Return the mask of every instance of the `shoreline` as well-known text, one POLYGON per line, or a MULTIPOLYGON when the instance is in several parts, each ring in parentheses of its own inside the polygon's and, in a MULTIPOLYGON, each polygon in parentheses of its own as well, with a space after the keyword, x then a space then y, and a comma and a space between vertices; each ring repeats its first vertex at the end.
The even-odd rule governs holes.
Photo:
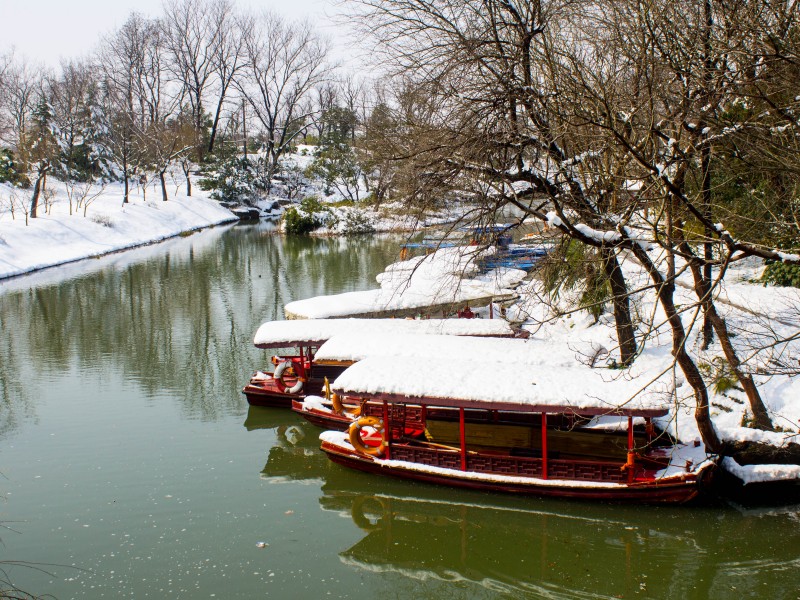
POLYGON ((72 258, 50 264, 38 266, 25 271, 11 274, 0 274, 0 283, 34 274, 54 268, 73 264, 85 260, 96 259, 133 250, 139 248, 155 245, 179 237, 185 237, 204 230, 227 225, 232 225, 241 220, 234 216, 233 218, 215 223, 195 227, 158 238, 140 242, 135 242, 129 245, 117 248, 104 252, 94 253, 79 257, 72 258))
POLYGON ((60 182, 52 184, 53 199, 39 207, 40 212, 37 218, 27 216, 27 205, 14 198, 20 192, 5 184, 0 184, 0 282, 91 258, 96 258, 150 245, 207 228, 239 221, 239 217, 203 192, 190 196, 176 193, 167 201, 145 198, 140 191, 130 194, 129 202, 123 203, 123 188, 119 183, 109 184, 89 206, 78 206, 70 202, 64 185, 60 182))

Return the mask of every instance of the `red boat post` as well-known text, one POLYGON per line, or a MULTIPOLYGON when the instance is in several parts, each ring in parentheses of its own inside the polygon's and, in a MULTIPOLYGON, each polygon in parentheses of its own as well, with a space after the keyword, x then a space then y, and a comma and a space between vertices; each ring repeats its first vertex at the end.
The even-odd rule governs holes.
POLYGON ((467 471, 467 453, 466 446, 465 423, 465 409, 461 406, 459 409, 459 430, 460 442, 461 464, 461 471, 467 471))
POLYGON ((383 434, 385 438, 385 459, 391 459, 391 452, 392 430, 391 423, 389 419, 389 409, 387 400, 384 399, 383 404, 383 434))
POLYGON ((546 480, 548 479, 547 434, 547 413, 543 412, 541 413, 542 445, 542 451, 541 449, 542 459, 541 465, 542 473, 542 479, 546 480))
POLYGON ((634 478, 635 465, 634 444, 633 417, 628 415, 628 437, 627 460, 625 467, 627 470, 627 480, 629 484, 633 482, 634 478))

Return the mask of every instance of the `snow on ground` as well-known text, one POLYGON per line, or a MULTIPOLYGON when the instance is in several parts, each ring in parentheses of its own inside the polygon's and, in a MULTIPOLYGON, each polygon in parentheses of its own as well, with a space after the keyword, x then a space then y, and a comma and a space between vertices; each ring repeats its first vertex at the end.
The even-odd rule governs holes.
POLYGON ((193 196, 187 198, 183 184, 168 184, 169 201, 163 202, 160 187, 148 186, 145 200, 139 187, 131 186, 130 203, 122 205, 123 187, 121 183, 111 183, 102 190, 96 185, 92 193, 101 192, 87 207, 76 208, 74 200, 72 215, 66 185, 50 178, 47 188, 56 193, 47 203, 40 199, 39 217, 26 219, 24 212, 29 207, 31 192, 0 184, 0 279, 48 267, 158 241, 189 231, 236 220, 233 214, 208 197, 208 193, 193 187, 193 196))
POLYGON ((796 465, 739 465, 734 459, 727 457, 721 462, 726 470, 740 479, 745 484, 800 479, 800 466, 796 465))

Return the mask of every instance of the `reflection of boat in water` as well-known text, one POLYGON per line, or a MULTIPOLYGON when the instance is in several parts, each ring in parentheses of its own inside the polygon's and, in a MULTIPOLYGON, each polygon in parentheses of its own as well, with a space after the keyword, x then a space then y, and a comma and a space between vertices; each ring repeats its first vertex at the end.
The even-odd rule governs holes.
POLYGON ((511 337, 513 332, 508 324, 501 320, 469 320, 447 319, 411 320, 399 319, 304 319, 266 322, 259 327, 254 338, 255 346, 262 349, 280 349, 295 348, 292 354, 276 354, 270 359, 275 369, 271 372, 257 371, 242 390, 251 405, 264 406, 290 407, 293 400, 299 400, 310 394, 320 394, 326 378, 332 381, 351 363, 325 363, 314 359, 317 348, 335 335, 361 333, 369 333, 383 338, 400 333, 452 334, 458 336, 484 336, 511 337))
POLYGON ((268 411, 273 414, 280 413, 283 418, 277 423, 273 420, 270 427, 275 429, 276 439, 269 449, 267 461, 261 472, 261 477, 272 482, 295 481, 321 482, 333 466, 318 449, 317 438, 317 430, 310 424, 299 420, 290 412, 279 409, 267 409, 251 406, 251 411, 268 411))
POLYGON ((491 592, 509 597, 606 598, 631 596, 642 591, 641 584, 652 590, 670 589, 676 578, 676 564, 695 558, 702 552, 690 537, 669 535, 617 519, 596 518, 576 512, 556 512, 552 504, 543 510, 528 510, 478 501, 474 503, 381 494, 352 494, 327 491, 321 500, 323 508, 349 515, 366 536, 340 554, 340 560, 354 568, 400 576, 418 581, 451 583, 458 582, 467 589, 466 597, 476 597, 491 592))
POLYGON ((262 479, 267 479, 273 482, 289 481, 300 482, 311 482, 318 483, 322 482, 333 467, 330 461, 314 447, 309 447, 303 444, 293 446, 276 445, 270 448, 267 461, 261 472, 262 479))
MULTIPOLYGON (((352 519, 365 536, 340 554, 341 561, 353 568, 382 574, 393 590, 405 590, 399 580, 426 581, 426 597, 438 597, 434 587, 441 584, 442 595, 452 594, 452 583, 458 582, 463 597, 599 598, 638 597, 659 598, 727 598, 733 594, 757 597, 793 598, 799 582, 798 559, 774 559, 775 545, 757 542, 759 528, 768 539, 792 524, 790 519, 770 527, 757 518, 749 519, 731 510, 582 505, 552 501, 529 501, 470 493, 453 502, 451 494, 435 493, 435 489, 399 483, 385 492, 359 490, 359 485, 345 483, 339 486, 324 485, 321 507, 352 519)), ((794 515, 795 528, 783 540, 790 545, 800 542, 794 515)))
POLYGON ((275 437, 269 449, 267 461, 261 472, 261 477, 273 482, 290 481, 309 481, 320 482, 331 469, 331 464, 318 449, 318 432, 312 425, 299 419, 292 413, 282 408, 250 406, 244 424, 247 431, 266 430, 273 432, 275 437))
POLYGON ((243 426, 249 431, 264 429, 274 429, 294 424, 300 424, 297 418, 287 411, 273 407, 249 406, 248 411, 243 426))

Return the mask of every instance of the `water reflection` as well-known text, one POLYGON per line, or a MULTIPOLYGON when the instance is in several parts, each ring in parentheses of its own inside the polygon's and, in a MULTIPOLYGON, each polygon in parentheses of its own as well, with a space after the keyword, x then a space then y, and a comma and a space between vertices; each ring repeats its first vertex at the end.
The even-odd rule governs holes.
POLYGON ((342 479, 338 485, 327 481, 320 499, 321 508, 349 517, 364 534, 360 540, 340 553, 341 562, 358 571, 381 574, 400 590, 406 583, 423 581, 449 590, 454 582, 467 591, 466 597, 613 598, 637 596, 659 598, 726 598, 738 596, 795 598, 800 579, 800 538, 798 508, 777 515, 744 514, 731 510, 632 508, 517 499, 439 490, 427 486, 391 485, 389 490, 359 490, 352 480, 342 479), (775 560, 776 548, 764 544, 764 539, 775 539, 796 551, 786 560, 775 560))
POLYGON ((262 358, 251 342, 256 327, 265 320, 282 317, 285 302, 314 295, 364 289, 376 285, 373 277, 395 258, 401 237, 377 236, 359 239, 280 237, 267 225, 252 225, 207 231, 98 261, 90 260, 42 274, 0 282, 0 327, 4 333, 0 349, 0 398, 3 414, 0 434, 11 430, 33 415, 41 385, 50 385, 61 378, 87 375, 110 379, 111 374, 122 374, 126 384, 137 385, 153 400, 166 396, 178 399, 185 414, 210 421, 245 408, 246 402, 239 392, 243 382, 262 358))
POLYGON ((262 478, 271 482, 291 481, 313 483, 323 483, 334 467, 324 454, 319 449, 319 434, 321 430, 286 409, 250 406, 244 426, 250 431, 260 429, 275 429, 275 440, 268 452, 268 459, 261 472, 262 478))

